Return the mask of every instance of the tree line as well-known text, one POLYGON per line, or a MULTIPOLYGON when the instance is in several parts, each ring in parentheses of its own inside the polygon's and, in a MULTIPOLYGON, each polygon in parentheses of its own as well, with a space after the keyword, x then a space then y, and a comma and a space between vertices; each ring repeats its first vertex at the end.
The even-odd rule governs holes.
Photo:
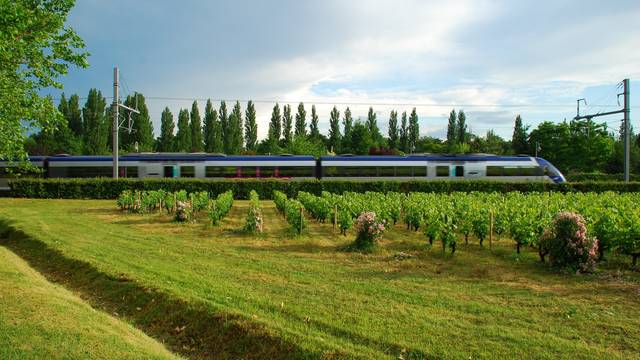
MULTIPOLYGON (((524 154, 543 156, 565 172, 607 172, 614 173, 622 171, 622 141, 620 133, 611 132, 605 123, 598 124, 590 120, 540 123, 534 130, 524 124, 520 114, 515 117, 512 139, 504 139, 490 129, 483 137, 469 131, 465 110, 453 110, 449 113, 446 140, 420 135, 419 117, 414 107, 410 113, 391 110, 388 117, 387 135, 382 133, 378 124, 378 115, 371 106, 365 120, 354 119, 348 106, 342 112, 334 105, 329 115, 329 129, 326 135, 319 131, 319 116, 313 104, 308 115, 304 104, 300 102, 295 112, 289 104, 281 106, 277 102, 272 108, 267 137, 259 142, 255 104, 249 100, 244 110, 238 101, 229 108, 225 100, 215 105, 211 100, 207 100, 202 117, 197 100, 189 108, 180 108, 176 118, 168 106, 162 111, 159 137, 155 138, 152 121, 143 94, 136 93, 123 100, 126 106, 139 109, 139 114, 123 111, 121 119, 123 126, 119 134, 120 149, 125 152, 200 152, 234 154, 310 154, 318 156, 329 153, 352 154, 463 153, 524 154)), ((91 89, 81 109, 79 96, 74 94, 68 98, 63 94, 57 108, 65 120, 54 131, 44 131, 32 134, 26 144, 26 150, 33 155, 48 155, 61 153, 94 155, 110 153, 112 138, 112 110, 99 90, 91 89)), ((640 152, 634 142, 631 160, 633 169, 638 169, 640 152)))

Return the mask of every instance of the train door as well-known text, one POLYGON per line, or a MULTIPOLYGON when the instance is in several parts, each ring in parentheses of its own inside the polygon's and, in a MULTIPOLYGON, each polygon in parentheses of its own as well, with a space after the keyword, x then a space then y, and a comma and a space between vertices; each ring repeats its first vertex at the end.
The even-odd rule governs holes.
POLYGON ((175 165, 165 165, 163 168, 163 177, 166 178, 172 178, 176 177, 176 174, 177 170, 175 165))
POLYGON ((454 165, 456 166, 451 166, 451 176, 454 177, 463 177, 465 176, 464 167, 463 165, 454 165))

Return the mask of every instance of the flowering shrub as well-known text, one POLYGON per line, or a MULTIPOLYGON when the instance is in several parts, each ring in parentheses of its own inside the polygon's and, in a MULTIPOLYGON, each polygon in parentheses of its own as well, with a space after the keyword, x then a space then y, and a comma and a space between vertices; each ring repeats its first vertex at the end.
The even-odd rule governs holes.
POLYGON ((567 267, 580 272, 590 272, 595 269, 596 261, 598 254, 598 243, 597 239, 588 236, 586 225, 584 218, 579 214, 571 212, 560 212, 554 218, 551 226, 547 228, 542 237, 540 243, 540 254, 543 261, 546 254, 549 254, 549 261, 552 266, 561 267, 567 267))
POLYGON ((176 203, 176 207, 175 220, 179 222, 186 222, 191 220, 192 216, 192 208, 190 202, 184 201, 177 201, 176 203))
POLYGON ((377 221, 375 212, 362 212, 357 218, 354 225, 357 235, 354 245, 355 248, 363 250, 368 250, 373 248, 382 236, 385 230, 385 221, 377 221))

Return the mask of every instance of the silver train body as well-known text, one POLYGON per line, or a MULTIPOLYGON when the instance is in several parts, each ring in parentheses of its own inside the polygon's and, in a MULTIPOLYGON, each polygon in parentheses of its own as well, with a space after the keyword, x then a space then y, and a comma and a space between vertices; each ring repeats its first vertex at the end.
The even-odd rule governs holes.
MULTIPOLYGON (((142 153, 120 156, 119 176, 125 178, 185 178, 222 179, 263 178, 338 180, 457 180, 478 179, 508 181, 539 181, 559 183, 566 181, 561 172, 543 158, 526 156, 503 156, 487 154, 455 155, 430 154, 402 156, 323 156, 319 158, 305 155, 280 155, 230 156, 211 154, 142 153)), ((40 173, 30 175, 48 178, 87 178, 112 176, 112 158, 108 156, 64 156, 30 157, 31 164, 41 169, 40 173)), ((7 169, 16 167, 0 160, 0 189, 8 189, 7 182, 11 175, 7 169)))

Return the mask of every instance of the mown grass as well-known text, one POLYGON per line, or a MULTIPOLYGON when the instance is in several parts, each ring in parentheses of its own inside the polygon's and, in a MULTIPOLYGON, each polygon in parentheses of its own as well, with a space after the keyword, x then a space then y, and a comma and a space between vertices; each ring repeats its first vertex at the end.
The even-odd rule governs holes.
POLYGON ((135 215, 117 211, 111 201, 1 199, 0 213, 4 226, 14 230, 6 246, 40 267, 45 273, 82 291, 93 305, 121 311, 122 316, 185 355, 196 358, 215 357, 248 357, 297 358, 301 357, 420 358, 635 358, 640 354, 640 277, 628 269, 627 260, 611 256, 597 274, 582 276, 553 272, 538 262, 535 251, 526 251, 517 257, 510 240, 497 241, 491 250, 474 244, 461 245, 454 256, 443 255, 439 246, 429 248, 423 236, 399 224, 386 233, 380 250, 368 255, 339 251, 353 239, 333 233, 329 224, 310 223, 302 236, 295 236, 270 202, 262 201, 266 232, 258 237, 242 232, 247 209, 246 202, 237 202, 220 227, 209 226, 204 219, 196 224, 177 224, 164 214, 135 215), (399 251, 413 256, 407 260, 396 260, 399 251), (123 294, 126 300, 116 301, 123 294))
POLYGON ((63 288, 48 282, 20 258, 5 248, 0 247, 0 359, 69 359, 80 358, 103 359, 178 359, 159 343, 128 324, 106 314, 94 310, 79 298, 63 288))

